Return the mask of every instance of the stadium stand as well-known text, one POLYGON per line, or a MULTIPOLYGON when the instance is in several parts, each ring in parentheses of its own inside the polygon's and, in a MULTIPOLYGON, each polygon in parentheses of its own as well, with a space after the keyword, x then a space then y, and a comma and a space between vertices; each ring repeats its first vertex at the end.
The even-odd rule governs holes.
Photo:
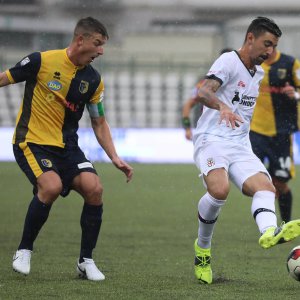
MULTIPOLYGON (((127 72, 109 72, 104 75, 105 89, 105 109, 107 117, 111 126, 117 128, 175 128, 181 126, 180 113, 183 99, 186 99, 190 92, 191 88, 196 80, 197 74, 189 73, 191 74, 170 73, 164 74, 156 72, 152 73, 147 73, 139 72, 135 73, 127 72)), ((14 125, 18 110, 21 104, 23 94, 24 84, 15 84, 0 89, 0 127, 11 127, 14 125)), ((90 127, 90 120, 88 115, 85 111, 80 126, 85 127, 90 127)))

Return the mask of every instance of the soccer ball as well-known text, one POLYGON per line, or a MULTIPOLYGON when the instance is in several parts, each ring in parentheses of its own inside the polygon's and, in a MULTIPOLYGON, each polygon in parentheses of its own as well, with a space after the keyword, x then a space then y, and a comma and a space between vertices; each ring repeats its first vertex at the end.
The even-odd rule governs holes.
POLYGON ((288 256, 287 261, 287 268, 289 275, 293 278, 298 281, 300 281, 300 245, 292 249, 288 256))

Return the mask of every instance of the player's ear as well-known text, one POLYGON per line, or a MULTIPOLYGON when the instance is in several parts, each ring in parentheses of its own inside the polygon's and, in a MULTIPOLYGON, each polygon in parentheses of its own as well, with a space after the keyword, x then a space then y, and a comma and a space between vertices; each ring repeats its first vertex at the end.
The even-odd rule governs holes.
POLYGON ((253 42, 255 38, 253 33, 252 32, 248 32, 247 36, 247 40, 249 44, 253 44, 253 42))
POLYGON ((84 42, 84 38, 83 35, 78 35, 77 39, 75 40, 77 40, 77 44, 78 46, 82 46, 84 42))

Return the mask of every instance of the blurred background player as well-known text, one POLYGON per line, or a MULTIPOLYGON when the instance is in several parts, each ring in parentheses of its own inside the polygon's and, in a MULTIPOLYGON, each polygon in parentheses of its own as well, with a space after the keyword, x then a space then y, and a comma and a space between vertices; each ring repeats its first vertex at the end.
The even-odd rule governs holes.
MULTIPOLYGON (((196 85, 192 91, 191 96, 188 100, 186 100, 183 106, 182 111, 182 125, 185 131, 185 136, 187 140, 192 140, 192 127, 194 128, 195 127, 198 120, 202 113, 203 108, 203 104, 199 102, 198 97, 198 91, 202 84, 205 78, 201 78, 196 85), (193 118, 190 117, 192 109, 194 110, 193 118)), ((221 50, 219 55, 222 55, 224 53, 233 51, 233 49, 229 48, 225 48, 221 50)))
POLYGON ((293 160, 293 151, 292 134, 300 128, 298 127, 299 117, 298 102, 300 97, 297 90, 300 86, 300 62, 293 57, 280 52, 275 49, 271 56, 262 64, 265 74, 260 87, 260 93, 257 100, 251 125, 250 138, 254 153, 265 163, 267 159, 267 169, 272 177, 273 183, 276 189, 276 197, 278 200, 280 215, 283 221, 287 222, 291 220, 292 202, 292 192, 288 185, 288 181, 295 176, 295 168, 293 160))

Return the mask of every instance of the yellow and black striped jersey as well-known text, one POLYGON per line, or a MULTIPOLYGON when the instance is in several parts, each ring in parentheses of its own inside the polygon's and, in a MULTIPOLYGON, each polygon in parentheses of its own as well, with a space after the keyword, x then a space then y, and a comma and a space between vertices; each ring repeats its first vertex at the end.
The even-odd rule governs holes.
POLYGON ((291 134, 299 129, 299 106, 297 100, 291 99, 281 91, 282 89, 287 83, 295 87, 296 89, 300 87, 300 62, 292 56, 286 55, 277 51, 276 58, 272 64, 263 63, 262 66, 265 72, 260 88, 259 96, 257 100, 251 124, 251 130, 258 133, 268 136, 274 136, 278 134, 291 134))
POLYGON ((16 127, 13 139, 13 144, 27 143, 29 142, 44 145, 58 146, 63 148, 68 146, 77 145, 78 141, 77 131, 79 125, 78 123, 83 113, 85 105, 95 106, 101 102, 103 96, 104 86, 100 74, 90 65, 80 68, 74 65, 70 60, 67 55, 66 49, 61 49, 42 52, 35 52, 27 56, 13 67, 5 71, 11 83, 26 81, 23 101, 18 114, 16 122, 16 127))

